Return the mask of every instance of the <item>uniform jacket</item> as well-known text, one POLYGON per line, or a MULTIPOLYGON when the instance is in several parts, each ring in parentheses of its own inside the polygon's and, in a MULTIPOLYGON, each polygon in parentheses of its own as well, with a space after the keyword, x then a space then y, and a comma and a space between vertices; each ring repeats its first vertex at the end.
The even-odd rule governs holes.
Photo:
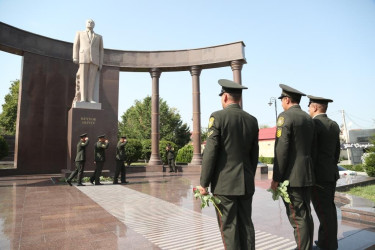
POLYGON ((315 170, 316 182, 335 182, 339 177, 338 169, 337 164, 339 160, 340 150, 340 138, 339 140, 340 129, 337 123, 328 118, 326 114, 319 114, 313 118, 314 123, 315 125, 316 143, 315 149, 316 155, 314 155, 314 166, 315 170))
POLYGON ((89 142, 89 140, 87 140, 84 142, 80 140, 77 145, 77 152, 75 160, 75 162, 78 162, 85 161, 86 157, 85 156, 86 145, 87 146, 89 142))
POLYGON ((94 152, 94 161, 97 162, 104 162, 105 160, 105 150, 108 148, 109 144, 110 143, 101 142, 99 141, 95 143, 94 152))
POLYGON ((313 166, 312 151, 314 136, 314 124, 310 116, 306 112, 302 111, 299 105, 295 105, 279 115, 277 123, 274 164, 273 171, 273 180, 279 182, 289 180, 291 187, 297 187, 312 186, 314 182, 314 171, 313 166))
POLYGON ((78 59, 80 63, 92 63, 100 67, 103 65, 103 61, 104 53, 102 36, 99 35, 93 32, 93 37, 91 41, 89 37, 88 31, 77 31, 75 39, 73 46, 73 60, 78 59))
POLYGON ((175 158, 175 156, 174 149, 170 148, 172 149, 167 150, 167 159, 170 160, 175 158))
POLYGON ((116 160, 123 161, 125 161, 126 160, 125 155, 125 146, 127 143, 127 141, 121 142, 120 140, 117 144, 116 151, 116 160))
POLYGON ((208 136, 206 146, 203 155, 200 183, 201 186, 208 187, 211 183, 211 192, 215 194, 224 195, 236 195, 253 194, 255 189, 254 186, 254 178, 257 166, 259 150, 258 141, 258 132, 259 132, 257 119, 241 109, 238 104, 231 104, 224 109, 213 113, 210 118, 208 136))

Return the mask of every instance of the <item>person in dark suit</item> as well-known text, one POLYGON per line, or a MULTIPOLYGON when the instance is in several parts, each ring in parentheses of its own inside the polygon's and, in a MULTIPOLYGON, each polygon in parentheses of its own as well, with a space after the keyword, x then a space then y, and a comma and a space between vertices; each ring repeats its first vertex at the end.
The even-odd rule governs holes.
POLYGON ((98 136, 98 141, 95 143, 94 148, 94 156, 95 170, 93 174, 90 178, 90 181, 93 185, 95 180, 95 185, 102 185, 100 182, 100 178, 102 170, 104 166, 105 158, 105 150, 108 149, 109 144, 108 140, 105 139, 105 135, 102 135, 98 136))
POLYGON ((252 198, 255 191, 254 180, 259 155, 258 136, 259 129, 257 119, 243 110, 240 105, 242 94, 242 89, 248 88, 232 81, 221 79, 218 83, 223 87, 220 94, 223 110, 217 111, 211 114, 209 121, 207 142, 203 155, 199 190, 202 195, 208 194, 207 187, 211 186, 211 191, 221 202, 218 206, 222 214, 222 216, 216 211, 218 223, 220 228, 223 242, 226 249, 255 249, 255 237, 254 228, 251 217, 252 209, 252 198))
POLYGON ((125 146, 127 143, 127 141, 126 136, 121 136, 121 137, 118 143, 117 142, 116 153, 116 166, 115 175, 114 177, 113 184, 118 184, 118 179, 120 172, 121 174, 121 183, 124 184, 129 183, 126 181, 126 177, 125 166, 124 164, 126 159, 125 156, 125 146))
POLYGON ((310 115, 313 119, 315 127, 316 142, 314 146, 314 166, 316 182, 312 189, 311 197, 314 208, 320 222, 318 234, 318 241, 315 242, 318 247, 322 249, 338 249, 337 234, 338 228, 336 208, 334 201, 336 182, 339 177, 337 165, 340 153, 340 138, 339 140, 340 129, 337 123, 330 119, 326 114, 328 103, 333 101, 330 99, 308 95, 310 101, 308 106, 310 115))
POLYGON ((175 164, 175 154, 174 149, 171 145, 170 143, 169 143, 166 148, 167 153, 167 157, 168 163, 170 170, 169 172, 177 172, 177 170, 175 164))
POLYGON ((85 162, 86 159, 85 154, 86 146, 87 146, 89 142, 89 138, 87 137, 87 133, 85 133, 80 135, 80 140, 77 145, 77 151, 75 160, 75 164, 76 168, 66 180, 67 183, 71 186, 72 186, 71 182, 74 177, 78 174, 78 186, 85 186, 82 183, 83 174, 85 162))
POLYGON ((314 183, 314 174, 312 153, 312 149, 314 137, 314 124, 310 116, 305 112, 301 110, 300 103, 301 96, 305 96, 305 94, 284 84, 279 84, 282 89, 282 93, 280 97, 284 111, 278 116, 277 125, 275 147, 275 154, 273 170, 273 179, 270 187, 274 190, 278 187, 279 183, 289 179, 288 193, 291 203, 284 203, 289 220, 294 229, 294 235, 298 249, 311 249, 313 245, 313 234, 314 228, 310 204, 310 190, 314 183))

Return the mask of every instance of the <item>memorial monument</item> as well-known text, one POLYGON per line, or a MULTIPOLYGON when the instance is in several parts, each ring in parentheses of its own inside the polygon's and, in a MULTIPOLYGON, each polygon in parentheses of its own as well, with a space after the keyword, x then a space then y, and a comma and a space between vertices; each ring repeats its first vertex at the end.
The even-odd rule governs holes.
POLYGON ((91 19, 86 21, 86 31, 77 31, 73 46, 73 62, 80 65, 76 77, 76 93, 73 102, 73 107, 82 108, 101 109, 101 106, 99 102, 99 84, 100 74, 103 64, 104 53, 102 36, 96 34, 93 30, 95 26, 95 22, 91 19))

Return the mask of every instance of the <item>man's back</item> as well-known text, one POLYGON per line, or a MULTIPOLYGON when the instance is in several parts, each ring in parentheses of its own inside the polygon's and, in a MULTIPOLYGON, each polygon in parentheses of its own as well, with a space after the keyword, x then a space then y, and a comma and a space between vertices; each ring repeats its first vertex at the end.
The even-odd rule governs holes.
POLYGON ((259 148, 258 145, 258 124, 256 118, 241 109, 238 104, 231 104, 224 109, 213 113, 211 117, 212 124, 209 129, 209 135, 203 157, 202 167, 201 180, 208 186, 211 179, 211 191, 216 194, 227 195, 239 195, 250 194, 254 192, 254 176, 257 165, 259 148))
POLYGON ((301 109, 299 105, 295 105, 279 115, 275 146, 275 157, 273 177, 274 181, 282 182, 285 180, 289 180, 291 187, 313 186, 314 178, 312 156, 312 146, 314 134, 314 125, 312 119, 303 111, 301 109))
POLYGON ((328 118, 326 114, 320 114, 315 116, 313 120, 315 125, 317 150, 314 163, 316 179, 317 182, 336 181, 339 177, 337 165, 339 157, 340 151, 340 141, 339 139, 340 129, 337 123, 328 118))

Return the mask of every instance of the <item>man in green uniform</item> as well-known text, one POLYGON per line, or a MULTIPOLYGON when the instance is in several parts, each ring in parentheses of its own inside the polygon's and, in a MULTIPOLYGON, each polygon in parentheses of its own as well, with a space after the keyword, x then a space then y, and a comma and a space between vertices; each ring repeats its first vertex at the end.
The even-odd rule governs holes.
POLYGON ((173 149, 170 143, 169 143, 166 148, 167 153, 167 157, 168 163, 170 170, 169 172, 177 172, 175 165, 174 157, 175 159, 174 147, 173 149))
POLYGON ((328 102, 334 102, 330 99, 308 95, 310 99, 309 106, 309 114, 313 119, 315 126, 316 143, 314 146, 314 167, 316 180, 316 184, 312 188, 312 192, 311 196, 313 205, 318 217, 320 224, 318 234, 318 241, 315 242, 318 247, 322 249, 338 249, 337 234, 338 226, 336 208, 334 201, 336 182, 339 177, 337 165, 340 153, 340 141, 339 137, 340 131, 338 124, 327 117, 326 113, 328 106, 328 102))
POLYGON ((310 116, 305 112, 301 110, 300 103, 301 96, 305 96, 305 94, 284 84, 279 84, 282 89, 282 93, 280 97, 284 111, 279 116, 277 122, 277 126, 275 148, 275 154, 273 170, 273 179, 270 187, 274 190, 278 187, 279 183, 289 179, 288 193, 291 203, 284 203, 289 220, 294 229, 294 235, 297 245, 297 249, 311 249, 313 245, 313 228, 314 228, 310 205, 310 190, 314 183, 312 151, 314 136, 314 124, 310 116))
POLYGON ((78 174, 78 186, 85 186, 82 183, 83 174, 86 156, 85 158, 85 149, 89 142, 89 138, 87 137, 87 133, 85 133, 80 135, 80 140, 77 145, 77 152, 76 156, 75 161, 76 168, 74 172, 72 172, 70 176, 66 180, 67 183, 71 186, 72 186, 71 182, 74 177, 78 174))
POLYGON ((90 177, 90 181, 93 185, 95 180, 95 185, 102 185, 100 182, 100 178, 102 170, 104 165, 105 159, 105 150, 108 148, 109 144, 108 140, 105 139, 105 135, 102 135, 98 136, 98 142, 95 143, 94 148, 94 162, 96 167, 95 168, 94 174, 90 177))
POLYGON ((252 209, 252 198, 255 191, 254 178, 257 166, 259 150, 258 141, 258 133, 259 131, 257 119, 243 110, 240 105, 242 94, 242 89, 248 88, 232 81, 221 79, 218 83, 223 87, 220 94, 223 110, 212 113, 209 120, 207 141, 203 156, 199 190, 202 195, 207 194, 207 188, 210 184, 211 191, 221 202, 218 206, 222 214, 222 216, 216 211, 223 242, 225 249, 255 249, 255 237, 254 228, 251 217, 252 209))
POLYGON ((126 159, 125 156, 125 146, 127 142, 126 136, 121 136, 121 137, 118 143, 117 142, 116 153, 116 167, 115 174, 113 182, 113 184, 118 184, 118 178, 121 171, 121 183, 124 184, 129 183, 126 181, 126 177, 125 166, 124 164, 126 159))

